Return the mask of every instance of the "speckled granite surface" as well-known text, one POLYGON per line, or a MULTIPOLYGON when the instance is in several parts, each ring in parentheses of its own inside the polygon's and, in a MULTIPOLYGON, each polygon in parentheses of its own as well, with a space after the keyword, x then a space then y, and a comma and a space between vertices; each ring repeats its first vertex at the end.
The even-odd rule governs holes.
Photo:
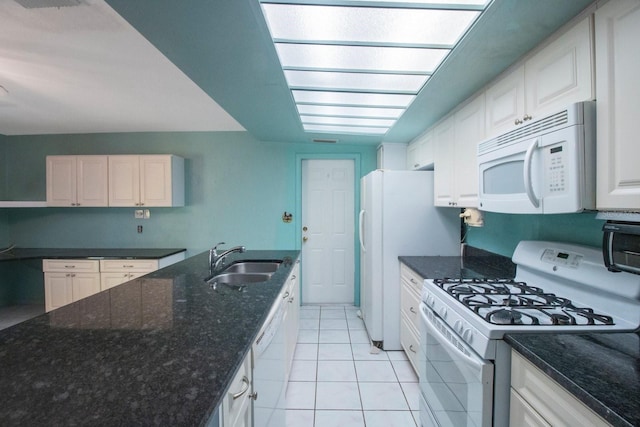
POLYGON ((187 250, 183 248, 168 248, 150 249, 122 248, 106 249, 102 248, 88 249, 79 248, 75 249, 45 248, 14 248, 9 251, 0 253, 0 261, 6 261, 32 259, 46 258, 53 259, 81 259, 85 258, 100 259, 157 259, 172 255, 187 250))
POLYGON ((464 257, 454 256, 430 256, 426 257, 414 256, 400 256, 398 259, 424 278, 434 279, 439 278, 511 278, 515 276, 515 266, 509 258, 493 254, 474 248, 468 247, 464 257))
POLYGON ((618 333, 614 334, 507 334, 505 340, 517 351, 614 426, 640 426, 640 335, 633 333, 618 333))
POLYGON ((214 290, 202 280, 209 275, 207 252, 9 328, 0 332, 0 425, 7 426, 44 425, 51 426, 93 425, 124 426, 142 425, 189 426, 203 424, 214 411, 265 319, 298 255, 299 251, 248 251, 230 256, 228 263, 236 259, 288 259, 267 283, 250 285, 243 288, 219 286, 214 290))

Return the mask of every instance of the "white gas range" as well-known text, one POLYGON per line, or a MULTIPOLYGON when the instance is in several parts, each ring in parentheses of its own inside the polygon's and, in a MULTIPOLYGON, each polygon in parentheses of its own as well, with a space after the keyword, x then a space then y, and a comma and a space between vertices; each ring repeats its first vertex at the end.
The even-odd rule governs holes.
POLYGON ((421 310, 421 360, 420 364, 421 416, 423 425, 480 426, 507 426, 509 406, 510 348, 502 339, 505 333, 569 333, 634 331, 640 327, 640 275, 623 272, 611 272, 604 266, 602 254, 598 249, 554 242, 524 241, 519 244, 512 259, 517 266, 515 279, 426 279, 423 288, 421 310))

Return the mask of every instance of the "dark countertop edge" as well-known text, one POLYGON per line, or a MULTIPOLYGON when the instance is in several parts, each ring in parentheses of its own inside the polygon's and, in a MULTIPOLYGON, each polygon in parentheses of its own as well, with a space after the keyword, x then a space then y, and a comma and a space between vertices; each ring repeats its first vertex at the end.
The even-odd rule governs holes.
MULTIPOLYGON (((518 339, 520 337, 533 336, 529 334, 505 334, 504 339, 512 348, 523 356, 527 360, 540 369, 568 392, 608 422, 614 426, 627 427, 633 427, 638 425, 628 421, 605 403, 598 399, 593 394, 577 384, 568 376, 551 365, 532 348, 518 339)), ((631 395, 629 398, 634 399, 631 395)))
POLYGON ((141 259, 158 259, 170 256, 182 252, 186 252, 186 248, 14 248, 9 251, 0 254, 0 262, 5 261, 36 259, 141 259))

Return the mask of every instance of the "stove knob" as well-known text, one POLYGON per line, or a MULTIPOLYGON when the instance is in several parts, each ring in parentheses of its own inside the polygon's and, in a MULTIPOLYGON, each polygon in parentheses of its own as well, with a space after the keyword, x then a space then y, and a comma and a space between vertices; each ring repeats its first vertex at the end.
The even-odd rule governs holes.
POLYGON ((462 323, 461 320, 456 320, 454 324, 454 330, 459 333, 462 333, 463 329, 462 323))
POLYGON ((448 312, 447 314, 447 310, 446 307, 442 307, 440 310, 440 316, 444 319, 446 319, 448 312))
POLYGON ((429 294, 427 296, 427 304, 431 307, 433 307, 435 304, 435 297, 433 295, 429 294))
POLYGON ((473 335, 471 329, 468 329, 468 328, 464 330, 462 334, 462 338, 468 343, 470 344, 472 341, 473 335))

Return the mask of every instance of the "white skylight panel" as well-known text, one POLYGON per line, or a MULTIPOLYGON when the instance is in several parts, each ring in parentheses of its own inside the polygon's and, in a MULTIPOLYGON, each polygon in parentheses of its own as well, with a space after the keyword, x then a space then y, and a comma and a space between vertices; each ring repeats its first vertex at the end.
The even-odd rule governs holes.
POLYGON ((348 126, 326 125, 321 125, 309 124, 307 125, 303 125, 305 131, 318 132, 330 132, 358 134, 384 135, 388 130, 388 128, 366 127, 348 126))
POLYGON ((413 93, 414 94, 418 92, 425 82, 428 76, 418 75, 380 74, 356 73, 326 72, 285 70, 284 72, 289 87, 296 88, 333 89, 339 90, 342 89, 355 91, 413 93))
POLYGON ((395 120, 389 119, 380 119, 358 118, 333 117, 317 116, 311 116, 301 115, 300 118, 303 124, 315 124, 338 125, 370 126, 390 128, 395 122, 395 120))
POLYGON ((379 93, 338 92, 322 91, 293 90, 293 99, 299 104, 317 104, 340 105, 363 105, 375 107, 395 107, 402 108, 402 110, 396 109, 393 110, 402 111, 414 100, 415 96, 411 95, 379 93))
POLYGON ((397 47, 349 46, 276 43, 276 48, 282 67, 289 68, 319 70, 362 70, 374 72, 425 73, 432 73, 450 51, 446 49, 440 49, 397 47))
POLYGON ((350 42, 376 44, 399 44, 441 46, 453 46, 481 12, 458 10, 383 8, 283 4, 263 4, 262 8, 274 41, 283 40, 321 42, 350 42))
POLYGON ((396 119, 400 117, 405 110, 404 109, 382 108, 360 107, 330 106, 322 105, 297 105, 298 111, 300 115, 317 115, 332 116, 355 117, 382 118, 396 119))
POLYGON ((378 2, 383 3, 396 3, 418 5, 438 5, 445 6, 451 8, 457 8, 465 6, 480 6, 484 7, 491 0, 454 0, 456 1, 448 0, 432 0, 428 1, 422 0, 350 0, 351 3, 356 3, 360 2, 369 4, 378 2))

